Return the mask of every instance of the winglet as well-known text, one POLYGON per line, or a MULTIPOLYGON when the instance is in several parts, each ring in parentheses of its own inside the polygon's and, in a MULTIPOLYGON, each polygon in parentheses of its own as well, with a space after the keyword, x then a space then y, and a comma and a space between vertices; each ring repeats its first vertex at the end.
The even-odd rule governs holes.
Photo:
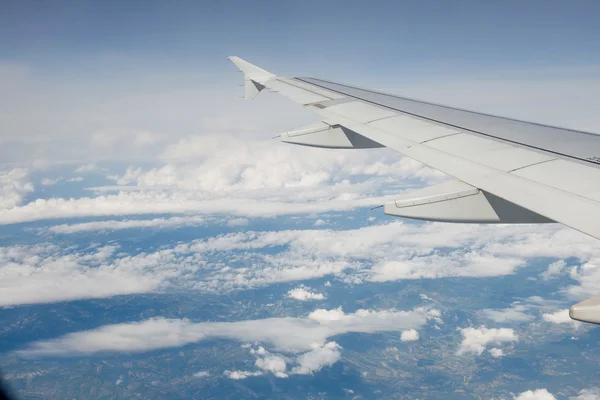
POLYGON ((251 100, 256 97, 261 90, 265 88, 264 83, 275 76, 275 75, 256 66, 236 56, 230 56, 229 59, 244 73, 245 81, 245 100, 251 100))

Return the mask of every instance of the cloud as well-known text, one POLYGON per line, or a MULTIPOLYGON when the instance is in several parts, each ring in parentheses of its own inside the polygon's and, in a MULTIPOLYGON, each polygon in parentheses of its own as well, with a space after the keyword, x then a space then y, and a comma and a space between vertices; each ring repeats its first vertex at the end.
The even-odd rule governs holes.
POLYGON ((210 372, 208 371, 199 371, 193 374, 193 376, 197 378, 204 378, 210 376, 210 372))
POLYGON ((555 310, 557 306, 563 305, 563 301, 545 299, 538 296, 532 296, 522 300, 513 302, 509 308, 501 309, 486 309, 478 311, 477 315, 482 318, 487 319, 499 323, 526 323, 531 321, 540 316, 540 312, 545 311, 550 311, 555 310))
POLYGON ((2 211, 11 209, 19 205, 27 194, 34 192, 34 187, 30 179, 28 170, 23 168, 16 168, 0 173, 0 209, 2 211))
POLYGON ((502 349, 496 348, 491 348, 493 349, 489 349, 489 353, 490 353, 492 357, 497 358, 504 356, 504 353, 502 349))
POLYGON ((521 393, 514 397, 515 400, 556 400, 556 397, 550 393, 544 388, 541 389, 529 390, 521 393))
POLYGON ((478 314, 482 317, 499 323, 514 322, 526 322, 532 320, 533 316, 526 313, 529 309, 526 305, 520 304, 513 304, 512 308, 502 309, 487 309, 479 311, 478 314))
POLYGON ((52 186, 59 182, 59 181, 63 180, 63 177, 59 177, 54 179, 48 178, 43 178, 40 183, 44 186, 52 186))
MULTIPOLYGON (((354 284, 405 279, 435 279, 447 277, 486 277, 513 274, 517 268, 538 257, 560 257, 568 251, 584 259, 599 248, 584 236, 565 228, 524 226, 474 226, 428 223, 411 224, 395 221, 388 224, 345 230, 291 230, 255 232, 251 231, 237 232, 176 244, 154 252, 127 255, 111 253, 106 260, 97 263, 89 254, 46 244, 0 248, 5 262, 0 267, 0 299, 11 299, 11 305, 85 298, 95 298, 128 293, 141 293, 185 288, 202 292, 224 292, 262 287, 277 283, 299 281, 332 276, 342 281, 354 284), (524 241, 530 247, 521 247, 524 241)), ((49 228, 50 232, 67 234, 87 231, 149 227, 175 227, 202 223, 203 216, 147 219, 146 220, 98 221, 59 225, 49 228)), ((481 315, 495 321, 523 319, 541 306, 532 303, 513 304, 510 310, 486 310, 481 315)), ((595 261, 591 260, 571 273, 582 285, 569 288, 568 292, 591 288, 600 275, 596 275, 595 261)))
POLYGON ((88 164, 84 164, 78 167, 73 171, 76 173, 86 173, 93 172, 99 170, 99 168, 97 164, 93 163, 86 163, 88 164))
MULTIPOLYGON (((354 313, 345 314, 341 309, 329 310, 317 309, 305 317, 286 317, 230 322, 210 322, 194 323, 186 319, 176 319, 154 318, 143 321, 102 326, 93 330, 71 333, 56 339, 34 342, 18 353, 24 356, 71 356, 110 352, 140 352, 181 346, 211 338, 225 338, 242 342, 259 342, 284 352, 300 353, 314 351, 335 351, 332 344, 324 350, 317 349, 326 345, 327 338, 349 332, 358 332, 367 333, 415 329, 426 323, 427 319, 422 310, 403 311, 391 310, 358 310, 354 313)), ((308 358, 317 357, 316 353, 308 358)))
POLYGON ((113 220, 99 221, 71 224, 65 224, 52 226, 46 229, 50 232, 58 234, 70 234, 93 231, 110 231, 127 229, 142 228, 172 229, 184 226, 196 226, 205 224, 205 218, 198 216, 183 216, 185 217, 156 218, 149 220, 113 220))
POLYGON ((600 388, 596 387, 591 387, 593 388, 589 388, 581 390, 577 396, 569 397, 570 400, 600 400, 600 388))
POLYGON ((517 268, 536 258, 561 256, 568 251, 583 258, 596 251, 598 247, 589 238, 565 228, 530 226, 473 226, 429 223, 423 224, 407 224, 397 221, 388 224, 345 230, 291 230, 272 232, 240 232, 196 242, 188 247, 192 250, 203 251, 207 246, 227 250, 248 251, 280 246, 284 248, 281 252, 265 254, 259 252, 247 253, 255 261, 251 267, 240 270, 215 271, 210 278, 210 286, 224 290, 262 286, 274 283, 317 278, 333 275, 352 283, 388 281, 404 279, 432 279, 461 276, 478 277, 502 276, 515 273, 517 268), (522 242, 529 243, 529 247, 520 246, 522 242))
POLYGON ((253 372, 249 371, 243 371, 239 370, 231 371, 228 370, 224 371, 223 375, 230 379, 237 380, 242 380, 252 376, 259 376, 263 374, 262 372, 258 371, 253 372))
POLYGON ((75 177, 72 177, 67 179, 67 182, 79 182, 83 181, 83 177, 79 176, 75 177))
POLYGON ((570 286, 566 291, 567 294, 574 299, 582 299, 591 296, 597 295, 597 289, 600 285, 600 258, 593 257, 586 262, 572 268, 569 273, 570 278, 579 282, 579 286, 570 286))
MULTIPOLYGON (((164 161, 163 165, 147 168, 131 165, 121 174, 111 174, 106 177, 121 185, 134 186, 137 190, 93 197, 71 198, 40 198, 9 212, 0 212, 0 224, 18 223, 43 219, 169 213, 224 214, 241 217, 271 216, 298 213, 314 213, 332 210, 347 210, 381 204, 406 188, 401 185, 403 180, 423 181, 433 179, 423 172, 427 167, 389 151, 350 153, 306 148, 300 151, 292 146, 266 141, 245 140, 231 135, 203 135, 181 139, 175 144, 168 146, 161 157, 164 161), (190 150, 193 157, 186 156, 190 150), (390 184, 390 178, 397 183, 390 184)), ((82 172, 88 171, 87 167, 80 167, 82 172)))
POLYGON ((570 318, 568 309, 563 309, 565 310, 561 310, 551 313, 544 313, 542 316, 543 320, 555 324, 568 324, 579 325, 580 323, 570 318))
POLYGON ((554 278, 562 274, 566 263, 564 260, 559 260, 550 264, 545 272, 541 273, 540 276, 545 280, 549 280, 554 278))
POLYGON ((417 331, 415 329, 411 329, 409 330, 403 331, 401 335, 401 341, 405 342, 412 341, 416 341, 419 339, 419 335, 417 331))
POLYGON ((502 343, 518 341, 518 337, 515 333, 513 329, 505 328, 487 328, 483 326, 479 328, 468 327, 460 329, 463 338, 458 351, 458 355, 471 354, 481 355, 488 344, 500 344, 502 343))
POLYGON ((227 221, 227 225, 231 227, 241 227, 246 226, 249 224, 249 220, 245 218, 232 218, 234 219, 230 219, 227 221))
POLYGON ((302 301, 313 300, 323 300, 326 298, 323 294, 311 291, 309 288, 303 287, 300 287, 293 289, 288 292, 287 297, 302 301))
POLYGON ((255 366, 265 372, 269 372, 274 374, 277 378, 287 378, 288 376, 285 372, 287 367, 285 359, 283 357, 276 355, 267 355, 264 357, 256 359, 255 366))
POLYGON ((188 254, 177 254, 172 249, 162 250, 152 253, 141 253, 133 256, 122 254, 115 256, 117 246, 104 246, 89 252, 75 252, 70 249, 62 249, 55 245, 47 245, 0 247, 0 306, 54 302, 78 299, 100 298, 123 294, 144 293, 161 290, 171 285, 179 286, 185 283, 186 277, 198 269, 202 260, 188 254))
POLYGON ((330 366, 337 362, 341 357, 340 346, 335 342, 328 342, 322 345, 315 345, 312 350, 299 356, 297 360, 298 364, 299 365, 294 368, 293 373, 298 374, 312 374, 320 370, 326 366, 330 366))

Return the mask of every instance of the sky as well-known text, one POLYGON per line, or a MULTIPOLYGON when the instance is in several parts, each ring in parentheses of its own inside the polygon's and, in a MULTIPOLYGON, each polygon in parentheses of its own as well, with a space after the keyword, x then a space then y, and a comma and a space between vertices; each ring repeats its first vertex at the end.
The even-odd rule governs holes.
MULTIPOLYGON (((528 277, 545 285, 566 281, 544 297, 515 292, 516 301, 503 309, 489 302, 479 314, 487 326, 457 326, 454 334, 463 339, 451 354, 502 358, 515 343, 550 325, 560 326, 559 334, 582 328, 568 320, 566 305, 595 293, 600 281, 597 241, 561 226, 474 226, 405 222, 367 212, 402 192, 442 182, 446 176, 389 150, 333 151, 280 144, 272 136, 318 121, 315 115, 271 93, 262 93, 252 102, 243 101, 242 77, 226 56, 236 55, 280 75, 322 78, 493 114, 600 133, 600 67, 598 1, 354 1, 252 2, 64 1, 44 2, 0 0, 0 307, 16 307, 132 295, 195 291, 209 295, 291 285, 282 295, 297 302, 323 302, 309 313, 244 321, 189 321, 185 315, 156 315, 143 320, 105 319, 102 324, 35 341, 14 353, 23 357, 120 351, 131 347, 128 336, 135 331, 136 351, 171 348, 216 337, 244 341, 263 341, 265 346, 248 350, 257 359, 255 372, 231 370, 225 376, 238 381, 250 376, 308 374, 339 361, 344 350, 329 337, 350 332, 386 332, 401 329, 401 342, 418 342, 424 330, 441 324, 440 310, 427 306, 396 309, 342 308, 330 287, 421 280, 509 277, 536 263, 545 264, 540 273, 528 277), (140 249, 128 235, 132 230, 166 232, 155 248, 140 249), (305 339, 295 343, 287 332, 306 331, 305 339), (185 229, 204 234, 200 237, 184 236, 185 229)), ((530 387, 517 398, 551 398, 545 388, 530 387)))
POLYGON ((147 137, 165 135, 172 138, 212 131, 267 135, 294 128, 293 123, 305 123, 310 117, 290 105, 267 99, 268 106, 247 105, 237 99, 240 76, 225 57, 236 54, 280 75, 315 76, 493 113, 594 131, 599 122, 591 102, 599 92, 599 57, 595 49, 599 29, 594 17, 599 7, 595 1, 580 1, 566 6, 562 1, 528 2, 431 1, 415 2, 191 2, 90 2, 60 1, 48 3, 4 1, 0 3, 0 88, 2 161, 15 165, 22 161, 70 160, 108 157, 143 156, 138 148, 120 152, 113 145, 132 131, 145 131, 147 137), (274 120, 271 106, 281 117, 274 120))

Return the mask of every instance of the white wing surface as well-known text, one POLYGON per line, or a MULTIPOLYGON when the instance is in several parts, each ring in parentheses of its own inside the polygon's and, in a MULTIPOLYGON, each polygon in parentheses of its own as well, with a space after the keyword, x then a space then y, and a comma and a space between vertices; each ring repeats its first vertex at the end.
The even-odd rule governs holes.
POLYGON ((558 222, 600 239, 600 135, 531 123, 447 107, 313 78, 286 78, 278 77, 236 57, 230 58, 245 74, 248 99, 265 87, 288 98, 319 114, 323 123, 281 135, 282 141, 311 146, 337 148, 364 148, 385 146, 454 177, 456 181, 425 189, 408 198, 402 198, 384 207, 388 214, 428 220, 456 222, 498 222, 505 223, 558 222))

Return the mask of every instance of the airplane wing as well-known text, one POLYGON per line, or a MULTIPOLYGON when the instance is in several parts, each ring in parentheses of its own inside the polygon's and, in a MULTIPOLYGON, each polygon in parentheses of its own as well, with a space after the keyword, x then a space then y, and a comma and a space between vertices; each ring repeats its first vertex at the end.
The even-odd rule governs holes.
MULTIPOLYGON (((385 214, 434 221, 473 223, 539 223, 558 222, 591 236, 600 239, 600 135, 494 116, 415 100, 315 78, 293 77, 279 77, 237 57, 229 58, 245 75, 245 99, 252 99, 265 88, 285 96, 320 115, 322 123, 281 134, 281 140, 288 143, 327 148, 363 148, 388 147, 433 168, 452 176, 455 180, 414 192, 408 197, 400 197, 384 206, 385 214)), ((600 323, 600 300, 596 321, 600 323)))

